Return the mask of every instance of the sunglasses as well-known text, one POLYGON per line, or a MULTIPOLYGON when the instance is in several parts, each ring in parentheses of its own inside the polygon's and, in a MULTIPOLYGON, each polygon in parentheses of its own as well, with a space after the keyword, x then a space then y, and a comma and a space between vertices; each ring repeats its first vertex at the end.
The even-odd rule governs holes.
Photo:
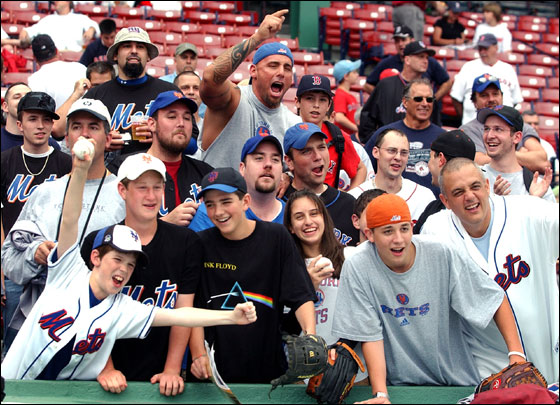
POLYGON ((432 103, 435 101, 435 97, 427 97, 417 96, 410 98, 415 102, 420 103, 424 98, 428 103, 432 103))

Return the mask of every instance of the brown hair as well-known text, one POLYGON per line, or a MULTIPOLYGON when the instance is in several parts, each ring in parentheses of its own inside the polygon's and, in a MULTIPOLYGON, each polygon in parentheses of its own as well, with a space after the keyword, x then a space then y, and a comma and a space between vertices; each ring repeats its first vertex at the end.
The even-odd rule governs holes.
POLYGON ((498 3, 494 2, 486 3, 483 7, 483 11, 486 12, 492 12, 497 22, 500 22, 502 18, 502 11, 501 7, 498 3))

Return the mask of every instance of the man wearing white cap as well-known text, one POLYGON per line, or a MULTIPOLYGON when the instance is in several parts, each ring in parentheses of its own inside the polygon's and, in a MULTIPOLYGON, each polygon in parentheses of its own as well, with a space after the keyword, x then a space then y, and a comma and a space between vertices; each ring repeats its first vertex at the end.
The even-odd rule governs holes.
POLYGON ((272 38, 281 29, 287 10, 280 10, 265 17, 257 32, 249 38, 227 50, 205 69, 200 93, 202 100, 207 106, 202 134, 199 138, 199 146, 202 150, 202 160, 214 167, 228 167, 237 168, 243 145, 249 137, 271 135, 282 141, 286 130, 302 120, 282 104, 282 99, 287 90, 291 87, 293 79, 293 57, 289 48, 279 42, 273 42, 262 45, 253 56, 253 64, 250 69, 251 85, 239 87, 227 79, 251 52, 266 40, 272 38))
POLYGON ((138 27, 128 27, 120 30, 116 36, 114 44, 107 50, 107 61, 116 63, 118 67, 118 74, 116 78, 91 89, 86 93, 85 97, 101 100, 107 107, 111 115, 111 129, 120 133, 114 137, 111 149, 115 150, 122 149, 122 153, 148 150, 152 135, 145 122, 150 105, 160 92, 179 89, 176 86, 150 76, 146 72, 147 62, 156 58, 159 54, 157 47, 151 43, 149 36, 146 31, 138 27), (137 118, 144 123, 136 128, 136 134, 141 140, 131 140, 133 116, 137 118))
MULTIPOLYGON (((166 176, 166 164, 151 154, 139 153, 129 156, 118 169, 118 191, 125 203, 126 216, 120 224, 128 226, 136 231, 142 242, 142 249, 149 259, 149 264, 133 273, 128 282, 123 286, 123 293, 144 304, 165 308, 192 307, 202 265, 202 246, 198 235, 192 230, 166 222, 158 218, 165 190, 166 176)), ((126 388, 126 381, 150 381, 159 384, 160 393, 168 396, 180 394, 184 388, 184 382, 180 374, 183 357, 190 334, 190 329, 177 327, 156 328, 144 339, 126 339, 117 341, 111 354, 111 359, 97 379, 105 390, 118 393, 126 388)), ((87 261, 97 230, 88 235, 82 247, 82 257, 87 261)))
MULTIPOLYGON (((59 179, 39 185, 24 205, 22 211, 7 237, 2 248, 2 267, 6 275, 13 281, 25 287, 10 326, 18 331, 43 290, 46 278, 47 256, 55 245, 64 198, 69 180, 69 175, 59 179)), ((100 100, 80 99, 71 106, 68 115, 66 142, 71 150, 80 136, 95 139, 96 143, 93 161, 89 169, 84 192, 83 208, 78 223, 78 243, 82 243, 84 237, 91 231, 116 223, 124 218, 125 212, 123 202, 117 191, 117 178, 106 170, 104 164, 104 149, 111 141, 109 130, 110 114, 100 100)))

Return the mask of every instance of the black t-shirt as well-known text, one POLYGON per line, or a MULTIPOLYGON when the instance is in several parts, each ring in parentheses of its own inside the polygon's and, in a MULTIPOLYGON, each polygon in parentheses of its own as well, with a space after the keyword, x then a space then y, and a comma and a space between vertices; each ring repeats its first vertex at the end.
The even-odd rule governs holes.
MULTIPOLYGON (((330 216, 333 221, 335 228, 335 234, 340 243, 344 246, 356 246, 359 241, 359 231, 353 225, 352 220, 353 208, 355 199, 352 195, 329 186, 320 196, 325 205, 330 216)), ((296 191, 292 186, 289 186, 283 198, 286 202, 290 195, 296 191)))
MULTIPOLYGON (((164 308, 174 308, 178 294, 193 294, 197 291, 202 265, 202 246, 199 236, 189 229, 158 220, 158 226, 155 236, 149 244, 143 246, 143 250, 149 257, 148 267, 136 268, 122 292, 143 303, 164 308)), ((170 327, 154 327, 145 339, 123 339, 117 340, 112 352, 112 358, 116 369, 121 371, 129 381, 149 381, 152 375, 163 372, 168 350, 170 327)), ((89 262, 89 254, 96 232, 88 235, 82 247, 82 257, 87 256, 89 262)))
POLYGON ((25 163, 32 173, 41 173, 36 176, 30 174, 24 164, 21 147, 17 146, 1 152, 1 200, 3 205, 2 214, 2 225, 6 236, 17 219, 25 203, 37 186, 46 181, 52 181, 69 173, 72 167, 72 160, 71 156, 55 149, 46 157, 35 157, 25 156, 25 163))
POLYGON ((428 218, 430 216, 446 208, 442 201, 440 199, 436 199, 428 204, 423 212, 418 219, 414 226, 413 231, 414 234, 420 234, 421 229, 424 224, 428 218))
MULTIPOLYGON (((83 98, 99 99, 106 105, 111 116, 111 129, 123 133, 127 132, 131 134, 131 116, 138 112, 143 113, 146 118, 149 108, 151 104, 161 92, 173 90, 180 92, 180 89, 171 83, 146 75, 144 78, 132 80, 124 83, 118 78, 114 79, 90 89, 83 98)), ((125 146, 121 151, 122 154, 129 153, 136 151, 144 151, 148 149, 150 145, 149 143, 141 143, 137 141, 130 141, 130 144, 125 146)))
POLYGON ((462 33, 465 31, 465 27, 457 21, 451 25, 447 20, 447 18, 438 19, 434 25, 440 27, 442 30, 441 39, 452 39, 461 38, 462 33))
POLYGON ((224 380, 229 383, 267 383, 285 373, 287 363, 282 344, 280 328, 284 306, 290 307, 294 311, 306 302, 315 300, 315 292, 303 260, 292 238, 283 225, 268 222, 256 221, 255 231, 244 240, 234 241, 224 238, 217 228, 211 228, 199 233, 204 247, 204 264, 199 291, 196 296, 197 306, 215 310, 231 309, 245 300, 254 302, 258 317, 255 323, 244 326, 222 326, 205 328, 205 338, 214 349, 217 367, 224 380))

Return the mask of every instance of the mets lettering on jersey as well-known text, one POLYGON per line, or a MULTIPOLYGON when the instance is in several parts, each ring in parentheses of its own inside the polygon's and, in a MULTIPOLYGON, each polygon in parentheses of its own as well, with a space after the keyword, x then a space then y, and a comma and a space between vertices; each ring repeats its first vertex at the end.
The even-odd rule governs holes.
MULTIPOLYGON (((420 306, 412 307, 404 307, 404 306, 393 308, 386 305, 380 304, 382 313, 387 314, 396 318, 401 318, 406 316, 410 316, 410 317, 419 315, 422 316, 426 315, 429 312, 430 308, 429 309, 430 303, 426 303, 420 306)), ((409 302, 409 297, 405 294, 396 294, 396 300, 399 304, 403 305, 407 305, 409 302)), ((404 326, 409 323, 408 321, 400 325, 404 326)))
POLYGON ((122 289, 122 293, 129 296, 136 301, 140 301, 146 305, 154 305, 157 307, 173 309, 175 306, 177 300, 178 288, 177 284, 173 284, 169 279, 165 280, 162 280, 159 286, 154 289, 154 297, 149 297, 145 299, 142 298, 142 293, 144 292, 145 286, 141 285, 131 286, 126 286, 122 289))
MULTIPOLYGON (((32 185, 35 176, 29 175, 17 174, 12 181, 9 186, 7 192, 7 201, 10 203, 16 202, 14 201, 26 202, 27 200, 39 184, 32 185)), ((51 174, 44 182, 56 180, 56 174, 51 174)))

